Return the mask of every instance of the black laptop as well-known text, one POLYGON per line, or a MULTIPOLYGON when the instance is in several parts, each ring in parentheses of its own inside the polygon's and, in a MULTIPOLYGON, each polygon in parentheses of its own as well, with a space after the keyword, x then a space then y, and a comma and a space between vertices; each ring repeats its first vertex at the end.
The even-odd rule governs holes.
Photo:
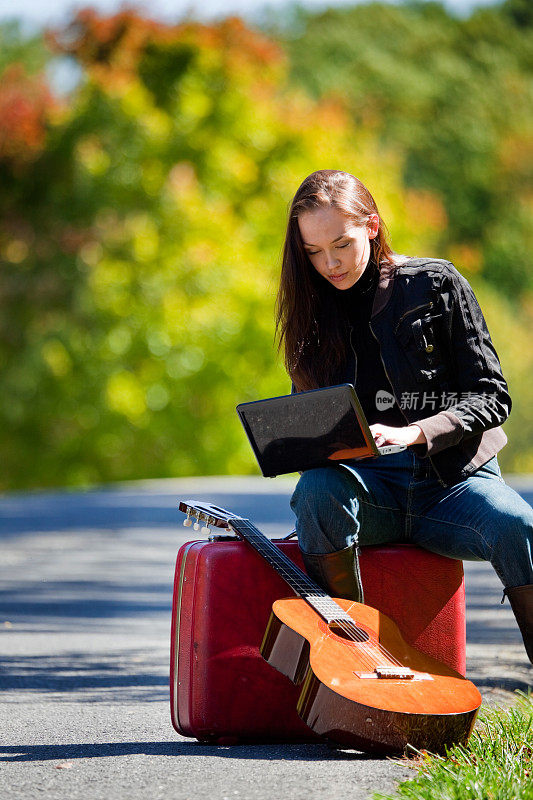
POLYGON ((352 384, 344 384, 304 392, 239 404, 237 410, 263 475, 268 477, 310 469, 345 460, 373 457, 398 452, 405 449, 406 445, 387 445, 378 447, 374 440, 354 388, 352 384))

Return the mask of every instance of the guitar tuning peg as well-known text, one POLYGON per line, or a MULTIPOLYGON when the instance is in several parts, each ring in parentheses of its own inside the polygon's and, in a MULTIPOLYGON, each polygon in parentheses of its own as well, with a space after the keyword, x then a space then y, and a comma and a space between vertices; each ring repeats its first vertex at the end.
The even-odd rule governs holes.
POLYGON ((198 513, 196 517, 196 520, 193 525, 193 529, 197 532, 200 528, 199 520, 200 514, 198 513))
POLYGON ((191 513, 190 508, 188 511, 187 509, 187 514, 186 518, 183 522, 183 526, 185 527, 189 527, 192 525, 192 521, 190 518, 191 513))
POLYGON ((211 534, 210 525, 214 525, 215 523, 215 518, 211 516, 208 516, 206 522, 205 526, 202 529, 202 533, 209 536, 211 534))

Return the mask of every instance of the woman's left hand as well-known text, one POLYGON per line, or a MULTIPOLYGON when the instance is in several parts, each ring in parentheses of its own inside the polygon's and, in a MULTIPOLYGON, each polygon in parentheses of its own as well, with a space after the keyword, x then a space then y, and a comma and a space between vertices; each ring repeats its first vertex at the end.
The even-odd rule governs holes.
POLYGON ((409 426, 401 427, 391 427, 377 423, 369 426, 377 445, 382 446, 388 444, 404 444, 408 446, 415 444, 422 444, 426 442, 426 438, 420 427, 414 424, 409 426))

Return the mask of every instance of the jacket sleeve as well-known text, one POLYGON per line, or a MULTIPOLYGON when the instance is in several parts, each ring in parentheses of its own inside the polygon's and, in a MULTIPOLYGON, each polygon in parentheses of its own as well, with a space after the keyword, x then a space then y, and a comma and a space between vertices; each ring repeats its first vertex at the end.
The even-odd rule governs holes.
POLYGON ((477 435, 488 429, 501 425, 507 418, 511 410, 511 400, 498 357, 490 337, 484 317, 472 289, 467 281, 452 265, 448 264, 448 275, 443 283, 441 299, 446 313, 452 373, 457 391, 453 403, 446 409, 424 419, 411 423, 419 426, 426 437, 426 443, 411 447, 420 456, 432 455, 467 438, 477 435))

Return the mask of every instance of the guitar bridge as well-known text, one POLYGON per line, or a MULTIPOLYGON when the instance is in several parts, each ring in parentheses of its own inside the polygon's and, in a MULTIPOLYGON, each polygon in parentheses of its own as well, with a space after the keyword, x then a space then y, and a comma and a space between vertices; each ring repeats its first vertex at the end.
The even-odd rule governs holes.
POLYGON ((378 678, 407 679, 412 679, 414 676, 414 672, 410 668, 391 666, 379 666, 375 668, 378 678))
POLYGON ((367 679, 413 679, 416 675, 410 668, 398 666, 377 666, 373 672, 356 672, 357 677, 367 679))

